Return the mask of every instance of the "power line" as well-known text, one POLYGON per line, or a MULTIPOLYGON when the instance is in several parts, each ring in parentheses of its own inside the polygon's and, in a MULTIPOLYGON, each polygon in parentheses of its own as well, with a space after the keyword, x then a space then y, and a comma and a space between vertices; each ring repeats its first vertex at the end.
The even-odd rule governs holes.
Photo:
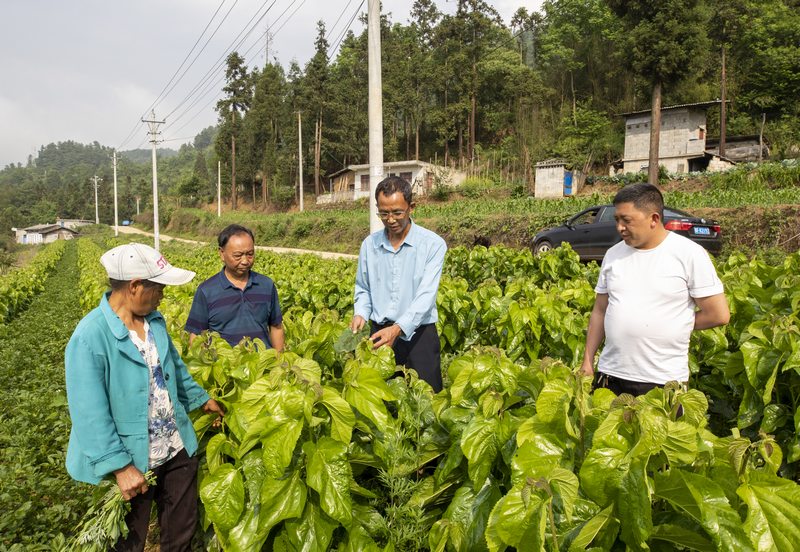
POLYGON ((349 6, 352 2, 352 0, 348 0, 347 3, 342 10, 339 15, 337 19, 333 25, 328 31, 329 35, 333 33, 336 27, 349 6))
POLYGON ((332 59, 333 54, 337 51, 340 45, 344 39, 347 33, 350 29, 357 16, 364 4, 364 0, 362 0, 358 7, 353 14, 348 24, 342 31, 339 36, 338 41, 334 47, 328 51, 328 59, 332 59))
MULTIPOLYGON (((302 0, 302 1, 292 13, 281 25, 273 34, 273 38, 285 25, 297 12, 301 7, 305 4, 306 0, 302 0)), ((282 13, 285 13, 297 0, 293 0, 289 7, 282 13)))
POLYGON ((227 0, 222 1, 193 46, 171 78, 154 102, 153 108, 158 107, 159 103, 174 89, 186 73, 193 65, 230 14, 232 10, 239 1, 235 0, 215 29, 189 65, 169 90, 165 93, 167 89, 199 43, 203 36, 210 26, 219 11, 227 0))
POLYGON ((186 136, 188 137, 172 138, 166 139, 162 139, 161 142, 183 141, 186 140, 192 140, 197 136, 186 136))
POLYGON ((134 126, 125 138, 116 149, 119 150, 127 144, 133 137, 143 124, 140 120, 134 126))
MULTIPOLYGON (((169 93, 173 91, 178 84, 183 78, 195 62, 205 50, 208 45, 217 33, 222 25, 231 13, 236 5, 240 0, 234 0, 233 4, 228 10, 225 15, 214 30, 208 38, 203 46, 200 50, 186 69, 183 73, 167 92, 164 97, 170 94, 169 93)), ((161 98, 161 101, 157 102, 160 104, 165 98, 161 98)), ((178 71, 181 71, 179 66, 178 71)), ((226 0, 222 0, 224 4, 225 1, 226 0)), ((209 20, 209 26, 211 23, 209 20)), ((220 4, 220 9, 222 6, 220 4)), ((197 43, 194 44, 197 46, 197 43)), ((186 60, 183 61, 186 63, 186 60)), ((205 33, 205 29, 203 32, 205 33)), ((208 26, 205 27, 208 28, 208 26)), ((191 48, 194 49, 194 47, 191 48)), ((183 66, 183 64, 180 65, 183 66)), ((158 104, 155 105, 158 106, 158 104)), ((188 55, 187 58, 188 60, 188 55)), ((177 70, 176 72, 177 75, 177 70)), ((173 77, 174 79, 174 74, 173 77)), ((163 94, 163 89, 162 92, 163 94)))
MULTIPOLYGON (((187 54, 182 63, 150 106, 144 112, 132 129, 123 141, 117 148, 119 150, 132 139, 135 134, 143 124, 141 120, 149 110, 154 108, 159 99, 183 66, 217 15, 224 4, 228 0, 223 0, 214 13, 195 43, 192 48, 187 54)), ((215 34, 220 26, 227 18, 231 11, 239 0, 235 0, 234 3, 228 11, 223 19, 214 31, 215 34)), ((209 41, 214 35, 212 34, 209 41)), ((206 45, 209 44, 207 40, 206 45)), ((195 60, 198 59, 196 55, 195 60)), ((192 64, 195 63, 193 59, 192 64)))
MULTIPOLYGON (((224 82, 224 74, 215 81, 210 81, 210 77, 205 79, 200 85, 200 89, 204 91, 197 96, 195 100, 165 127, 165 131, 186 115, 212 91, 224 82)), ((218 98, 222 91, 218 90, 217 94, 180 127, 175 132, 179 132, 195 119, 212 103, 218 98)), ((274 38, 283 27, 299 10, 306 1, 303 0, 272 35, 274 38)), ((263 38, 269 30, 269 29, 260 35, 257 41, 244 52, 243 57, 246 57, 255 46, 261 44, 263 38)), ((273 25, 278 22, 297 1, 293 0, 276 19, 273 25)), ((260 55, 261 50, 266 48, 263 44, 255 56, 260 55)))
POLYGON ((272 0, 272 4, 261 15, 255 23, 251 25, 252 22, 271 0, 265 0, 250 20, 226 49, 217 61, 201 80, 189 93, 171 112, 167 114, 167 119, 182 107, 205 83, 210 76, 223 64, 227 54, 240 46, 252 32, 253 30, 267 14, 278 0, 272 0), (250 29, 243 37, 241 36, 250 25, 250 29))

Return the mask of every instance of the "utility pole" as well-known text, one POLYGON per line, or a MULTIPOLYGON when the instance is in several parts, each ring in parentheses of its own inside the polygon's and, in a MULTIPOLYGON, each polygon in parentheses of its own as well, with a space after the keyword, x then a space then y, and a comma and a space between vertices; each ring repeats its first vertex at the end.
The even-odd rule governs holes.
POLYGON ((96 219, 95 224, 100 224, 99 219, 98 198, 98 181, 102 182, 102 178, 97 177, 99 176, 94 175, 92 179, 94 180, 95 212, 96 219))
POLYGON ((299 209, 301 213, 304 209, 304 204, 303 173, 303 163, 302 140, 301 112, 297 111, 298 119, 298 153, 299 165, 298 169, 299 179, 299 209))
POLYGON ((136 214, 139 215, 140 213, 140 196, 136 196, 136 214))
POLYGON ((368 203, 370 214, 370 233, 380 230, 383 226, 372 203, 378 185, 383 178, 383 134, 382 101, 381 58, 380 25, 380 0, 368 0, 368 83, 369 93, 368 97, 369 139, 370 191, 370 196, 368 203))
POLYGON ((113 178, 114 200, 114 227, 115 237, 118 236, 118 213, 117 172, 117 164, 116 149, 113 152, 113 178))
POLYGON ((157 164, 157 156, 156 151, 159 133, 158 129, 159 125, 165 123, 165 121, 156 120, 154 111, 151 111, 149 120, 142 119, 142 122, 148 123, 149 129, 150 141, 152 145, 152 163, 153 203, 154 231, 154 248, 158 251, 160 247, 159 224, 158 195, 157 164))
POLYGON ((219 159, 218 162, 217 195, 217 213, 218 217, 221 217, 221 162, 219 159))

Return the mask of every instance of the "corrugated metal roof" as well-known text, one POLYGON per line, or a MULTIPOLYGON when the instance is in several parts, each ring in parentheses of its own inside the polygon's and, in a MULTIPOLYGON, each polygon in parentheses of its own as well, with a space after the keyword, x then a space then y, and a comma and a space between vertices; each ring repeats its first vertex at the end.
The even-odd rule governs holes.
MULTIPOLYGON (((660 111, 664 111, 683 108, 689 108, 693 107, 698 108, 709 107, 720 104, 721 100, 717 99, 712 101, 679 104, 668 106, 663 106, 660 111)), ((635 115, 650 113, 651 109, 622 113, 620 115, 625 117, 635 115)), ((726 103, 730 102, 726 99, 726 103)))
POLYGON ((63 227, 57 224, 39 224, 41 225, 36 225, 23 229, 28 233, 48 234, 59 230, 65 230, 76 234, 79 233, 75 230, 67 227, 63 227))
POLYGON ((564 166, 568 163, 562 159, 552 158, 554 159, 549 159, 542 161, 536 163, 536 168, 552 167, 557 166, 564 166))

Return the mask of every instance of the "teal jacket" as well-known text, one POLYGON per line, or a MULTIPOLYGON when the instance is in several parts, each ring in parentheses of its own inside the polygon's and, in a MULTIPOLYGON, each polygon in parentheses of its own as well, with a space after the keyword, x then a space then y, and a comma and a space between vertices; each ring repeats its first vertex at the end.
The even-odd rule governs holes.
MULTIPOLYGON (((129 330, 110 307, 106 293, 96 308, 80 321, 66 348, 65 361, 67 395, 72 425, 66 460, 67 471, 74 479, 95 484, 109 474, 132 463, 143 473, 148 469, 149 456, 148 409, 150 382, 150 372, 141 355, 129 337, 129 330)), ((168 335, 163 315, 156 311, 146 316, 155 340, 169 394, 174 408, 177 426, 186 451, 191 456, 196 452, 198 443, 188 412, 201 406, 209 400, 209 395, 193 380, 168 335)))

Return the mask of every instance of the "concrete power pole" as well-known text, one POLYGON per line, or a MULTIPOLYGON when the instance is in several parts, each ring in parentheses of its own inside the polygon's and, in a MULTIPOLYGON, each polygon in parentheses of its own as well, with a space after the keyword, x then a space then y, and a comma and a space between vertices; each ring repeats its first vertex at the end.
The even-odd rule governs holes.
POLYGON ((218 168, 217 191, 217 213, 218 217, 221 217, 221 162, 222 161, 218 160, 218 168))
POLYGON ((302 141, 301 111, 297 111, 298 119, 298 155, 299 163, 298 167, 299 181, 299 209, 302 213, 304 209, 304 199, 303 176, 303 164, 302 141))
POLYGON ((118 213, 117 172, 117 164, 116 149, 113 152, 113 178, 114 200, 114 229, 115 237, 118 236, 118 213))
POLYGON ((142 119, 142 122, 148 123, 149 129, 150 141, 152 145, 152 165, 153 201, 154 233, 154 249, 159 250, 160 246, 159 223, 158 196, 157 163, 157 156, 156 151, 159 133, 158 129, 159 125, 164 123, 165 121, 156 120, 154 111, 151 111, 149 120, 142 119))
POLYGON ((368 201, 370 216, 370 233, 380 230, 383 226, 377 214, 373 201, 377 187, 383 177, 383 137, 382 104, 381 55, 380 28, 380 0, 368 0, 368 83, 369 93, 368 97, 369 139, 370 191, 370 197, 368 201))
POLYGON ((102 178, 97 177, 99 176, 94 175, 92 179, 93 179, 94 183, 94 191, 95 209, 95 213, 96 219, 95 224, 100 224, 99 220, 98 197, 98 182, 102 182, 102 178))

